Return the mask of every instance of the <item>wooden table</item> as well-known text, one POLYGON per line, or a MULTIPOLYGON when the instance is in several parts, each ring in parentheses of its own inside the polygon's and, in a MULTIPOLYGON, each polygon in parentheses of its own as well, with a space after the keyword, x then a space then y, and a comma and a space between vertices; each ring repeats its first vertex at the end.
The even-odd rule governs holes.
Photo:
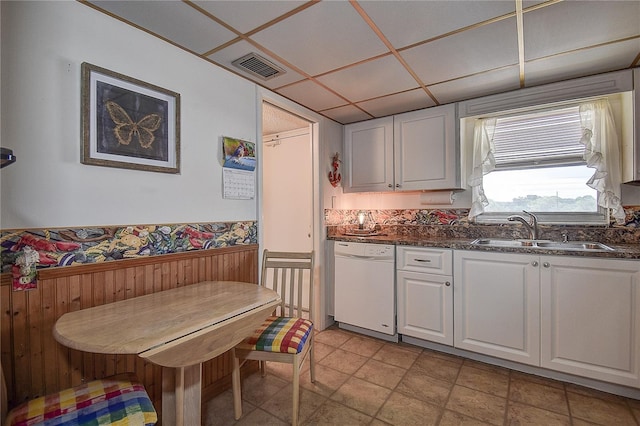
POLYGON ((202 363, 223 353, 233 347, 257 329, 280 301, 278 294, 270 289, 253 284, 228 281, 208 281, 67 313, 61 316, 55 324, 53 333, 56 340, 67 347, 88 352, 108 354, 135 354, 153 363, 163 366, 162 416, 164 425, 201 425, 201 385, 202 363))

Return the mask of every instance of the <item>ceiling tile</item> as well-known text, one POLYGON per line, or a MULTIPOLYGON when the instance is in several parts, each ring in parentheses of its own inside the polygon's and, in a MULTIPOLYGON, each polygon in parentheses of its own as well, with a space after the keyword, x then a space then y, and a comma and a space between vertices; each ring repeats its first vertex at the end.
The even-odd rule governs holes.
POLYGON ((295 64, 303 71, 311 75, 315 75, 378 55, 388 51, 385 46, 348 2, 327 1, 319 3, 273 26, 253 35, 252 39, 289 62, 295 64))
POLYGON ((360 1, 359 3, 382 32, 397 49, 456 30, 486 20, 510 13, 515 12, 515 1, 452 1, 360 1))
POLYGON ((260 51, 255 47, 243 40, 233 44, 207 57, 230 70, 231 70, 264 86, 272 89, 305 79, 306 78, 277 61, 266 54, 260 51), (233 61, 252 52, 254 52, 260 55, 286 70, 286 73, 265 81, 241 70, 232 65, 233 61))
POLYGON ((523 3, 523 9, 526 9, 533 6, 544 3, 549 0, 524 0, 523 3))
POLYGON ((472 74, 518 63, 518 56, 516 22, 515 17, 504 20, 463 32, 410 49, 401 52, 401 54, 425 84, 429 85, 472 74))
POLYGON ((628 68, 640 51, 640 39, 634 39, 623 42, 587 49, 579 50, 571 53, 549 57, 525 63, 525 86, 531 86, 590 75, 609 71, 628 68))
POLYGON ((419 86, 415 80, 392 54, 387 56, 319 77, 318 80, 352 101, 360 101, 415 88, 419 86))
POLYGON ((309 79, 277 90, 276 92, 305 106, 313 110, 317 111, 340 106, 346 104, 344 100, 309 79))
POLYGON ((359 109, 351 105, 344 106, 328 110, 322 111, 322 114, 342 124, 347 124, 364 120, 371 119, 371 117, 359 109))
POLYGON ((444 104, 489 95, 518 89, 520 87, 519 78, 519 67, 515 65, 510 67, 506 67, 498 70, 494 70, 430 86, 428 88, 440 103, 444 104))
POLYGON ((569 50, 577 49, 627 37, 640 35, 640 1, 575 1, 561 2, 526 13, 523 18, 525 57, 527 61, 569 50))
POLYGON ((92 1, 91 3, 109 12, 122 17, 127 20, 192 51, 201 54, 236 37, 236 35, 188 5, 182 2, 159 1, 155 2, 145 1, 92 1))
POLYGON ((412 90, 359 103, 357 105, 375 117, 382 117, 408 111, 430 107, 435 105, 435 103, 422 88, 412 90))
POLYGON ((272 1, 268 0, 256 1, 217 1, 194 1, 198 6, 230 25, 230 26, 244 34, 288 12, 307 2, 305 1, 272 1))

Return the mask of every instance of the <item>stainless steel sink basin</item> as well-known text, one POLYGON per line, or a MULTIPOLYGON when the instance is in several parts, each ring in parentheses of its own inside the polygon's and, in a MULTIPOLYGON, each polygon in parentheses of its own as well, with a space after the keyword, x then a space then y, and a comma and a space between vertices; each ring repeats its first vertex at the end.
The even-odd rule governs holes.
POLYGON ((503 239, 489 239, 481 238, 477 239, 470 244, 475 245, 497 247, 535 247, 539 243, 543 242, 548 243, 552 242, 549 240, 533 240, 521 239, 517 240, 503 239))
POLYGON ((614 251, 616 250, 602 243, 596 242, 568 241, 570 242, 540 242, 537 246, 546 249, 569 250, 574 250, 597 251, 614 251))
POLYGON ((512 247, 535 248, 551 250, 595 251, 614 251, 616 250, 604 244, 597 242, 579 241, 559 242, 548 240, 528 240, 524 239, 520 240, 480 238, 475 240, 471 243, 472 245, 492 247, 512 247))

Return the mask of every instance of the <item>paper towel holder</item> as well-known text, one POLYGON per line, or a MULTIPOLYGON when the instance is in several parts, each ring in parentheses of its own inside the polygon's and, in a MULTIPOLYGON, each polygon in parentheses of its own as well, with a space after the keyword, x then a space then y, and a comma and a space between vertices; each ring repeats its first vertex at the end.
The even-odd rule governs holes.
POLYGON ((456 194, 453 190, 441 190, 439 191, 433 191, 425 192, 421 193, 420 198, 420 203, 424 205, 451 205, 455 202, 456 194))

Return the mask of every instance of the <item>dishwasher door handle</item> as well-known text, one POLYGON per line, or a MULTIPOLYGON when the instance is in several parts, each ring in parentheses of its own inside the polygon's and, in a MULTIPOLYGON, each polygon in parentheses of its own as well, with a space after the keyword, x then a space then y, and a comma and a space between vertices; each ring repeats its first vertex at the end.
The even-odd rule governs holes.
POLYGON ((335 254, 336 258, 354 259, 358 259, 369 260, 377 259, 377 257, 371 256, 351 255, 335 254))

